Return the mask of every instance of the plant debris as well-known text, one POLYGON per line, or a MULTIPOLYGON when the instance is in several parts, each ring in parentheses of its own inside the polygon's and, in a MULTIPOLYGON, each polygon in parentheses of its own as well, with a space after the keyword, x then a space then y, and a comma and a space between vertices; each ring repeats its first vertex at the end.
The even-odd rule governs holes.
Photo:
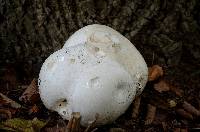
POLYGON ((37 113, 39 110, 39 109, 35 103, 29 110, 29 114, 37 113))
POLYGON ((14 101, 1 93, 0 94, 0 119, 3 120, 7 119, 11 119, 12 117, 16 112, 17 111, 22 107, 20 104, 14 101))
POLYGON ((146 105, 148 106, 147 110, 147 114, 145 120, 145 125, 148 125, 152 123, 155 117, 156 111, 156 107, 150 104, 146 105))
POLYGON ((137 96, 139 97, 136 97, 133 103, 132 117, 133 118, 137 118, 139 114, 139 110, 141 98, 141 96, 137 96))
POLYGON ((161 93, 161 92, 165 92, 170 90, 170 87, 168 83, 165 82, 167 81, 161 80, 159 82, 154 84, 154 89, 161 93))
POLYGON ((80 119, 81 117, 79 112, 74 112, 73 111, 72 116, 68 123, 66 128, 67 132, 79 132, 80 130, 80 119))
POLYGON ((96 124, 97 119, 99 118, 99 114, 96 114, 96 116, 95 116, 95 120, 90 123, 90 125, 88 125, 88 127, 84 130, 84 132, 89 132, 97 129, 96 128, 94 128, 96 124), (93 129, 94 128, 94 129, 93 129))
POLYGON ((15 119, 10 119, 0 123, 0 130, 12 131, 16 131, 31 132, 39 131, 46 123, 37 119, 37 118, 32 119, 34 120, 26 120, 18 118, 13 118, 15 119))
MULTIPOLYGON (((58 114, 53 113, 45 108, 42 104, 40 100, 37 83, 37 79, 33 79, 30 85, 23 84, 23 83, 16 87, 18 91, 22 91, 16 96, 12 96, 12 94, 5 94, 0 93, 0 117, 2 121, 0 126, 0 130, 21 131, 37 131, 52 132, 56 131, 63 132, 93 132, 97 131, 99 132, 103 131, 108 132, 114 132, 137 131, 154 131, 156 127, 154 126, 158 126, 160 132, 161 128, 164 132, 171 131, 186 131, 195 129, 200 126, 194 126, 188 129, 187 125, 193 121, 198 121, 200 114, 200 99, 195 97, 191 96, 186 97, 182 87, 171 82, 165 77, 163 72, 163 68, 157 65, 155 65, 149 68, 149 81, 144 91, 140 96, 136 97, 134 101, 131 109, 129 114, 129 110, 123 115, 117 121, 110 125, 106 126, 96 126, 96 120, 100 117, 97 113, 96 119, 86 128, 80 127, 80 122, 81 116, 79 112, 72 113, 72 118, 68 121, 63 120, 58 114), (37 119, 45 120, 39 126, 34 124, 33 121, 36 120, 41 121, 37 119), (138 125, 144 123, 140 121, 144 121, 145 128, 138 125), (20 104, 16 102, 18 97, 21 102, 20 104), (50 119, 55 116, 57 120, 52 120, 50 119), (25 120, 28 119, 32 119, 35 118, 34 120, 25 120), (123 122, 119 123, 120 119, 123 122), (181 126, 186 126, 185 128, 181 126), (21 94, 21 97, 18 96, 21 94), (143 108, 147 108, 146 110, 143 108), (14 122, 18 122, 17 124, 14 122)), ((10 75, 14 82, 14 75, 10 75)), ((9 80, 8 75, 6 75, 7 80, 9 80)), ((10 82, 8 87, 11 87, 10 82)))
POLYGON ((11 119, 12 115, 12 112, 8 109, 3 108, 5 109, 0 109, 0 120, 7 119, 11 119))
POLYGON ((164 73, 163 72, 162 66, 161 68, 159 65, 154 65, 151 67, 149 67, 149 70, 148 81, 152 81, 156 80, 160 77, 162 77, 164 73))
POLYGON ((37 102, 40 98, 39 97, 39 92, 38 87, 36 81, 36 79, 33 79, 31 83, 27 88, 19 99, 19 100, 24 102, 25 103, 29 103, 33 104, 37 102))
POLYGON ((17 109, 21 108, 21 105, 18 103, 9 98, 1 93, 0 94, 0 104, 3 105, 8 105, 13 108, 17 109))
POLYGON ((184 101, 182 105, 182 106, 184 109, 185 110, 191 114, 193 114, 195 116, 200 116, 200 111, 198 110, 193 106, 189 103, 185 101, 184 101))
POLYGON ((184 118, 191 120, 193 120, 193 118, 192 114, 191 114, 183 109, 176 109, 177 114, 178 114, 184 118))
POLYGON ((67 132, 66 126, 67 126, 65 121, 63 119, 60 119, 56 121, 55 119, 53 122, 53 126, 51 123, 49 126, 48 122, 41 130, 41 131, 48 132, 67 132))

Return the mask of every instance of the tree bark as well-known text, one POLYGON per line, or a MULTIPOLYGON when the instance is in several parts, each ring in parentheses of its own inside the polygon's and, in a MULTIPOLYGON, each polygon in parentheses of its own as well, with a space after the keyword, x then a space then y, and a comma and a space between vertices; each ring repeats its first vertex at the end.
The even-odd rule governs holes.
POLYGON ((149 65, 157 63, 158 64, 170 66, 180 64, 180 62, 191 63, 200 63, 200 34, 199 30, 200 22, 200 12, 199 14, 200 5, 197 0, 180 0, 176 1, 158 0, 148 0, 144 2, 143 0, 12 0, 0 0, 0 62, 1 66, 7 63, 16 64, 16 66, 21 67, 37 74, 44 60, 53 52, 61 48, 70 35, 80 28, 89 24, 93 24, 95 23, 107 25, 115 29, 127 37, 139 50, 149 65))

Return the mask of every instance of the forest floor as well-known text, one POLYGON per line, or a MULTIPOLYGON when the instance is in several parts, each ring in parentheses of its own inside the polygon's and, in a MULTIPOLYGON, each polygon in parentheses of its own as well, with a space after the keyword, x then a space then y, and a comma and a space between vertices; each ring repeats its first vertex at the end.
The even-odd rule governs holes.
MULTIPOLYGON (((200 114, 199 77, 200 71, 196 70, 191 75, 191 69, 198 69, 199 65, 198 64, 190 65, 182 64, 182 65, 171 67, 162 67, 155 65, 149 68, 149 80, 141 96, 136 98, 127 111, 114 122, 112 124, 95 127, 95 125, 91 126, 88 129, 81 127, 79 131, 116 132, 134 131, 157 132, 165 132, 169 131, 176 132, 200 131, 200 119, 199 121, 200 114), (177 73, 174 73, 174 68, 177 73)), ((7 65, 1 72, 0 91, 0 120, 1 118, 0 130, 9 131, 46 131, 50 132, 57 131, 63 132, 67 130, 70 131, 77 131, 72 129, 73 126, 69 126, 68 121, 63 120, 57 113, 47 110, 40 100, 37 85, 37 79, 23 77, 23 74, 17 74, 18 71, 11 65, 7 65)))

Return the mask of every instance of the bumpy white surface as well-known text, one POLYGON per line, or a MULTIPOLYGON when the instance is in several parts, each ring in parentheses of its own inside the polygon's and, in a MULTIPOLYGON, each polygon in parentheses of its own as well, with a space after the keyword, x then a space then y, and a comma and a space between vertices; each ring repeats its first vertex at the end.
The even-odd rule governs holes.
POLYGON ((42 67, 39 76, 39 89, 41 98, 44 104, 47 108, 58 112, 64 119, 70 119, 71 113, 74 112, 80 112, 81 116, 81 125, 87 126, 90 122, 95 120, 95 116, 98 114, 97 124, 105 124, 110 123, 117 119, 120 115, 124 113, 133 100, 136 95, 141 93, 147 81, 147 76, 148 72, 146 64, 142 56, 129 40, 113 29, 107 26, 94 24, 84 27, 73 34, 66 42, 63 48, 54 53, 47 58, 42 67))

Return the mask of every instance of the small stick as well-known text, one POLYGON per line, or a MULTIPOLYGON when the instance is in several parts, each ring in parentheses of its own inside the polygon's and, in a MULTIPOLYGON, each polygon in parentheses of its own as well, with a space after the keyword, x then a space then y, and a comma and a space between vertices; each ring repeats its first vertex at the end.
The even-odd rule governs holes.
POLYGON ((21 108, 21 105, 13 100, 9 98, 5 95, 1 93, 0 94, 0 100, 2 103, 3 104, 8 104, 13 108, 17 109, 21 108))
POLYGON ((79 132, 80 130, 80 119, 81 117, 79 112, 74 112, 73 111, 72 116, 68 123, 66 128, 66 132, 79 132))
POLYGON ((79 112, 74 112, 73 114, 74 118, 74 122, 72 126, 72 131, 75 132, 79 132, 80 130, 80 119, 81 117, 79 112))
POLYGON ((139 97, 136 97, 134 102, 133 105, 132 118, 137 118, 139 114, 139 110, 141 98, 141 96, 137 96, 139 97))
POLYGON ((71 132, 73 121, 73 114, 69 121, 66 128, 66 132, 71 132))
POLYGON ((193 120, 193 116, 189 113, 183 109, 178 109, 176 110, 177 114, 178 114, 183 117, 187 119, 193 120))
POLYGON ((148 125, 152 123, 155 117, 156 111, 156 107, 150 104, 148 104, 148 108, 147 115, 145 121, 145 125, 148 125))
POLYGON ((198 110, 193 106, 189 103, 185 101, 184 101, 182 106, 183 106, 184 109, 188 112, 196 116, 200 116, 200 111, 198 110))
POLYGON ((99 117, 99 114, 96 114, 95 119, 92 123, 88 125, 88 126, 85 130, 84 132, 89 132, 89 130, 93 127, 94 127, 96 122, 99 117))

